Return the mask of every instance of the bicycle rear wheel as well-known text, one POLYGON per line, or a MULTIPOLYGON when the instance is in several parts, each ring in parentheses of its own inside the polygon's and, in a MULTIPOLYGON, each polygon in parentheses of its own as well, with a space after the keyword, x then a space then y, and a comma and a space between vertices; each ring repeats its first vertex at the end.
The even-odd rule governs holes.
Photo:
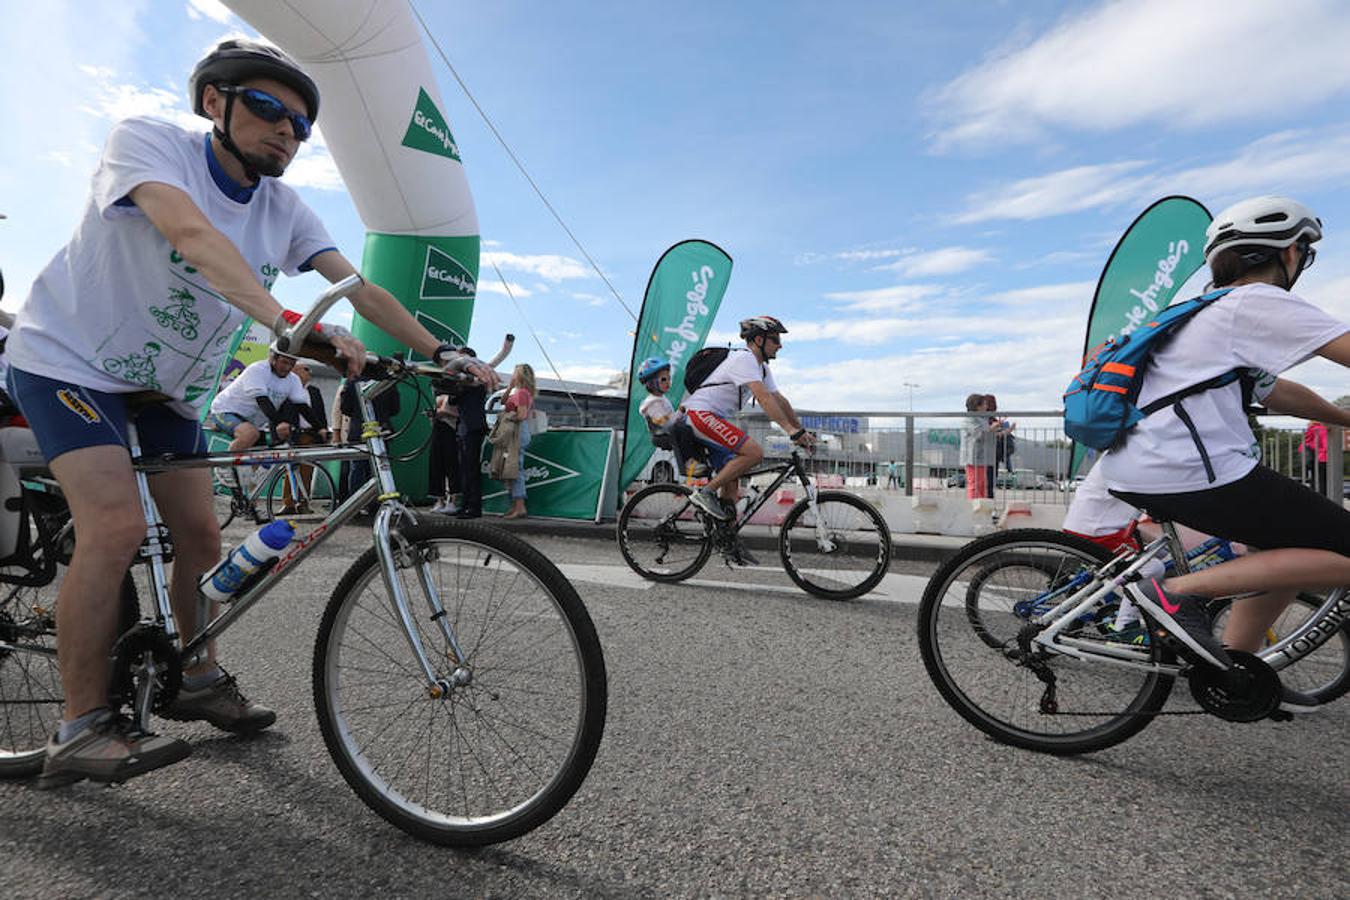
MULTIPOLYGON (((1172 689, 1173 679, 1153 672, 1072 657, 1036 647, 1024 649, 1017 634, 1034 627, 1029 619, 1051 609, 1057 600, 1040 609, 1042 596, 1063 589, 1062 599, 1076 589, 1069 584, 1111 557, 1102 547, 1060 532, 1028 529, 991 535, 970 543, 938 570, 927 585, 918 618, 919 645, 926 669, 942 696, 963 718, 1000 742, 1047 753, 1074 754, 1099 750, 1124 741, 1146 727, 1154 713, 1161 709, 1172 689), (1046 677, 1055 683, 1054 703, 1047 703, 1046 677), (969 614, 973 603, 979 615, 969 614)), ((1071 626, 1070 635, 1083 640, 1110 642, 1116 639, 1097 618, 1090 616, 1071 626)), ((1137 645, 1150 665, 1171 660, 1157 641, 1137 645)))
POLYGON ((660 483, 640 490, 624 505, 617 524, 617 538, 621 554, 630 567, 643 577, 654 581, 672 583, 692 577, 704 566, 712 550, 712 541, 701 516, 690 501, 691 489, 682 484, 660 483))
MULTIPOLYGON (((73 531, 65 527, 70 517, 63 509, 27 510, 34 535, 27 571, 0 569, 0 657, 0 778, 26 777, 38 774, 42 769, 47 741, 59 724, 65 699, 56 654, 57 596, 74 548, 73 531), (17 584, 5 580, 14 577, 31 583, 17 584)), ((134 625, 140 615, 135 586, 129 573, 121 586, 119 634, 134 625)))
MULTIPOLYGON (((1312 652, 1292 664, 1281 666, 1281 654, 1265 660, 1275 666, 1282 684, 1313 697, 1323 704, 1332 702, 1350 691, 1350 631, 1343 625, 1312 652)), ((1301 593, 1268 630, 1268 645, 1278 642, 1294 632, 1316 613, 1324 601, 1324 597, 1309 593, 1301 593)), ((1222 635, 1233 601, 1229 598, 1220 598, 1209 605, 1215 635, 1222 635)))
POLYGON ((806 499, 799 502, 787 513, 780 532, 780 554, 785 570, 797 585, 812 595, 833 600, 849 600, 867 593, 879 584, 889 567, 892 545, 888 527, 876 508, 855 495, 836 491, 817 492, 815 509, 806 499))
POLYGON ((289 477, 288 472, 292 466, 278 467, 269 478, 264 490, 268 521, 275 520, 278 516, 294 517, 306 520, 321 521, 329 516, 337 506, 337 489, 331 475, 321 465, 312 465, 309 479, 299 477, 301 469, 297 465, 295 482, 298 487, 298 495, 292 498, 291 509, 287 510, 285 491, 289 477))
POLYGON ((321 623, 314 656, 313 687, 323 737, 344 779, 373 811, 414 836, 448 846, 476 846, 516 838, 545 822, 565 805, 585 779, 602 738, 607 700, 605 664, 596 631, 575 589, 549 560, 518 538, 494 528, 457 522, 424 524, 394 532, 397 575, 409 599, 416 636, 440 679, 452 684, 456 667, 447 644, 423 601, 422 576, 437 590, 448 622, 465 656, 458 665, 473 677, 433 698, 393 610, 373 548, 357 559, 336 588, 321 623))

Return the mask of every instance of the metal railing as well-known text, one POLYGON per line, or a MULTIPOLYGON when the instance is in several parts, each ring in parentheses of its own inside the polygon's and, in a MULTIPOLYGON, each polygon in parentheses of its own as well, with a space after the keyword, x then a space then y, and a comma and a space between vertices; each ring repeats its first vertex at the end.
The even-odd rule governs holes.
MULTIPOLYGON (((798 411, 809 428, 818 419, 828 426, 811 428, 826 436, 812 463, 818 474, 841 474, 852 483, 887 485, 889 466, 893 460, 902 471, 899 488, 909 497, 918 489, 953 487, 965 477, 960 461, 960 425, 943 420, 964 420, 972 414, 966 411, 937 411, 854 410, 834 412, 798 411)), ((1074 486, 1068 475, 1073 451, 1062 427, 1062 410, 999 410, 993 415, 1016 422, 1011 471, 1005 462, 999 464, 995 490, 1006 497, 1036 502, 1069 503, 1074 486)), ((1342 500, 1345 481, 1344 429, 1329 424, 1326 463, 1308 462, 1309 454, 1301 449, 1304 430, 1266 426, 1258 430, 1263 463, 1337 501, 1342 500)), ((737 414, 738 425, 762 445, 768 458, 787 456, 787 436, 757 408, 737 414)))

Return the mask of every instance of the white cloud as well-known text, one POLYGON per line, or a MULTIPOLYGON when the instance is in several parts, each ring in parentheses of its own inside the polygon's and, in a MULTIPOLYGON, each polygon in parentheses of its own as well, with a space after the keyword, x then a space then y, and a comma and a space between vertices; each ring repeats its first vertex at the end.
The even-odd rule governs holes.
POLYGON ((965 202, 965 211, 955 216, 955 223, 962 224, 1001 219, 1031 220, 1104 206, 1113 206, 1133 200, 1146 193, 1150 177, 1138 173, 1148 164, 1144 161, 1134 160, 1107 164, 1079 166, 1019 180, 970 195, 965 202))
POLYGON ((1287 131, 1270 134, 1237 148, 1221 148, 1225 157, 1218 162, 1164 169, 1147 160, 1134 160, 1076 167, 1022 179, 980 191, 966 197, 963 210, 952 218, 958 224, 1004 219, 1028 221, 1092 209, 1135 206, 1141 208, 1158 197, 1178 193, 1204 198, 1208 205, 1218 206, 1257 192, 1298 194, 1320 186, 1344 184, 1350 173, 1350 129, 1339 126, 1316 131, 1287 131))
POLYGON ((906 277, 918 277, 955 274, 977 266, 993 258, 991 253, 986 250, 955 246, 929 251, 916 252, 892 263, 875 267, 878 270, 886 270, 895 271, 906 277))
POLYGON ((188 0, 186 10, 189 19, 198 20, 205 18, 223 24, 229 24, 234 21, 232 12, 218 0, 188 0))
POLYGON ((1192 128, 1233 121, 1278 117, 1312 107, 1350 88, 1350 68, 1344 64, 1344 47, 1350 43, 1350 18, 1340 0, 1227 0, 1221 6, 1208 0, 1114 0, 1085 13, 1072 15, 1029 43, 998 49, 977 65, 927 97, 939 125, 934 138, 935 149, 974 148, 1040 140, 1058 128, 1107 132, 1153 125, 1192 128))
POLYGON ((571 296, 575 299, 583 302, 590 306, 603 306, 608 302, 608 298, 604 296, 587 293, 573 293, 571 296))
POLYGON ((943 292, 942 288, 932 285, 896 285, 889 287, 869 290, 825 293, 825 298, 839 302, 845 310, 870 311, 902 311, 919 307, 925 300, 943 292))
POLYGON ((500 279, 484 277, 480 268, 480 279, 477 286, 477 294, 481 295, 486 293, 497 294, 503 296, 513 296, 517 299, 532 296, 533 292, 524 286, 514 282, 503 283, 500 279))
POLYGON ((483 252, 481 258, 484 266, 495 264, 503 270, 531 273, 552 282, 591 277, 592 273, 589 267, 579 261, 569 257, 554 254, 524 255, 500 251, 483 252))

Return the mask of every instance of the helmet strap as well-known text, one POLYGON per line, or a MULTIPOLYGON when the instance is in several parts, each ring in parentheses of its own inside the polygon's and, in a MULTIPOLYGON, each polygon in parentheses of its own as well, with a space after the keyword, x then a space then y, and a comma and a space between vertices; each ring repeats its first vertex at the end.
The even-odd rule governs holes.
POLYGON ((253 184, 257 184, 260 180, 260 174, 254 166, 248 161, 229 135, 230 126, 235 98, 234 92, 225 92, 226 104, 223 118, 224 128, 214 127, 212 132, 224 148, 240 162, 244 169, 246 179, 253 184))

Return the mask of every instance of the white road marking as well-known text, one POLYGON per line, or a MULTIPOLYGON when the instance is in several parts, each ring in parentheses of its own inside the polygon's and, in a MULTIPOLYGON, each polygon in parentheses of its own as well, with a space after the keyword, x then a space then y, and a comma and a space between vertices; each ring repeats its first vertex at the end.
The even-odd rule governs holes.
MULTIPOLYGON (((644 579, 626 565, 607 565, 572 563, 563 563, 558 568, 572 581, 648 591, 656 583, 644 579)), ((869 599, 915 604, 921 600, 928 578, 923 576, 888 573, 876 589, 864 596, 869 599)), ((794 584, 768 584, 695 577, 680 583, 713 590, 794 595, 805 593, 794 584)), ((763 571, 766 575, 775 573, 786 578, 780 569, 768 566, 759 566, 744 571, 763 571)), ((722 563, 709 561, 704 573, 722 563)))

